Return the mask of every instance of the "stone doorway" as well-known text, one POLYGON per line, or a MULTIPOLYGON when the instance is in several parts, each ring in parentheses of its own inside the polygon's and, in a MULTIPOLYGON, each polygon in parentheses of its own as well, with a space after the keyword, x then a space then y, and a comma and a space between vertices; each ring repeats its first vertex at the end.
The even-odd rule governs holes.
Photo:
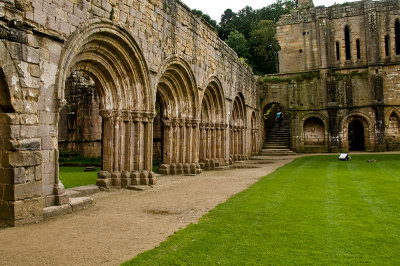
POLYGON ((365 142, 364 131, 364 127, 362 122, 356 119, 349 123, 348 128, 348 145, 349 151, 361 151, 365 150, 365 142))

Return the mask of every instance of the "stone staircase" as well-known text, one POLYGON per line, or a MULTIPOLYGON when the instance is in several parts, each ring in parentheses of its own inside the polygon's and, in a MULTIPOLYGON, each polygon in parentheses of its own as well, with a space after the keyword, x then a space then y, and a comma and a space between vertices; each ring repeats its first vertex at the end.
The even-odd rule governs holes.
POLYGON ((292 151, 290 149, 290 129, 288 123, 283 123, 280 129, 277 122, 275 120, 272 127, 268 133, 263 148, 260 152, 259 156, 282 156, 297 155, 292 151))

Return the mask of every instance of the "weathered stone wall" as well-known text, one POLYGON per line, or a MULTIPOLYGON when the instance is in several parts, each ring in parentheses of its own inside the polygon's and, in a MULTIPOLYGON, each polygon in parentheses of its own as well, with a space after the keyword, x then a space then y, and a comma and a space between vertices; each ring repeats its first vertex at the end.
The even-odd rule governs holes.
MULTIPOLYGON (((67 198, 58 177, 58 129, 59 113, 65 103, 65 80, 74 71, 88 72, 95 81, 100 98, 100 111, 105 129, 103 140, 103 166, 106 170, 102 175, 101 184, 119 186, 134 182, 154 182, 151 172, 152 142, 152 120, 154 116, 154 103, 159 82, 179 65, 190 76, 191 84, 183 84, 197 101, 195 116, 183 121, 186 127, 193 127, 193 133, 198 132, 203 94, 211 80, 218 80, 224 103, 225 126, 229 123, 234 100, 240 92, 245 101, 244 136, 249 136, 251 129, 249 116, 254 110, 258 114, 258 93, 251 70, 239 63, 236 54, 223 42, 219 39, 216 31, 200 19, 192 15, 187 7, 177 0, 141 0, 137 1, 95 0, 1 0, 0 5, 0 46, 1 54, 0 67, 5 75, 1 89, 9 94, 8 108, 3 115, 3 143, 12 142, 3 146, 1 171, 7 172, 7 178, 1 181, 0 208, 0 223, 14 225, 41 220, 43 206, 66 203, 67 198), (137 149, 137 154, 131 149, 137 149)), ((243 157, 251 153, 250 140, 243 140, 243 157)), ((194 149, 191 164, 199 164, 194 149)), ((225 145, 223 154, 229 156, 230 146, 225 145)), ((229 143, 229 135, 225 129, 226 143, 229 143)))
POLYGON ((400 105, 400 87, 399 72, 400 54, 396 54, 395 22, 400 19, 399 12, 400 8, 399 1, 363 1, 327 7, 314 7, 310 1, 305 1, 297 10, 283 17, 278 24, 277 37, 282 49, 280 53, 280 74, 266 77, 260 86, 263 99, 262 107, 274 102, 280 103, 290 113, 291 123, 291 146, 294 150, 307 152, 324 151, 329 152, 349 151, 349 124, 356 120, 362 123, 364 130, 364 148, 369 151, 398 150, 399 146, 393 134, 400 105), (319 122, 319 140, 324 132, 325 141, 312 144, 307 127, 309 119, 319 122), (385 52, 385 36, 389 36, 388 48, 385 52), (346 43, 345 27, 349 29, 349 38, 346 43), (350 52, 346 58, 346 45, 350 52), (339 58, 336 48, 338 42, 339 58))

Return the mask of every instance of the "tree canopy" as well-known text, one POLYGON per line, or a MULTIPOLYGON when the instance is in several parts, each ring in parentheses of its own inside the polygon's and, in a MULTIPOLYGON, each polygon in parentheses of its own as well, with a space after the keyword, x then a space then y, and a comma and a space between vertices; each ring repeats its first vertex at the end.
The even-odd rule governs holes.
POLYGON ((235 13, 230 9, 226 9, 221 16, 221 20, 217 28, 220 38, 226 41, 229 46, 237 53, 239 57, 243 57, 247 59, 248 64, 252 67, 256 74, 276 73, 278 70, 278 58, 277 54, 280 49, 278 41, 275 39, 276 27, 276 23, 282 15, 287 14, 297 5, 295 0, 278 0, 274 3, 258 10, 253 10, 251 7, 247 6, 235 13), (244 45, 248 46, 245 49, 244 45))

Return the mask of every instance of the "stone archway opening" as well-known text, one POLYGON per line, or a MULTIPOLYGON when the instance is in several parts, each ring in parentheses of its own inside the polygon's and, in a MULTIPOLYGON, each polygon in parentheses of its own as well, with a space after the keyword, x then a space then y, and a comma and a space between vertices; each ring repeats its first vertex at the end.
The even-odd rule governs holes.
POLYGON ((230 121, 230 161, 236 161, 247 160, 245 149, 245 133, 246 129, 245 116, 245 104, 243 95, 239 94, 235 99, 233 105, 230 121))
POLYGON ((200 165, 198 161, 199 145, 198 141, 199 127, 198 112, 197 108, 198 104, 198 98, 194 77, 190 69, 186 63, 179 59, 172 59, 161 76, 157 88, 157 94, 162 107, 163 124, 162 161, 158 172, 162 174, 197 174, 201 173, 200 165))
POLYGON ((272 129, 275 119, 276 114, 277 112, 280 108, 280 104, 278 103, 273 102, 264 106, 263 111, 263 116, 264 134, 263 140, 266 141, 267 139, 268 132, 272 129))
POLYGON ((201 168, 212 168, 220 166, 224 166, 228 164, 226 157, 226 130, 224 106, 222 93, 222 89, 218 82, 212 81, 207 87, 204 93, 201 108, 200 138, 199 160, 201 168))
POLYGON ((360 120, 356 119, 349 123, 348 128, 348 143, 349 151, 364 151, 365 149, 365 145, 364 126, 363 124, 360 120))
POLYGON ((76 71, 67 78, 65 86, 65 98, 67 103, 60 111, 60 115, 58 127, 58 144, 60 156, 59 158, 60 166, 80 166, 84 167, 88 166, 101 167, 102 158, 102 118, 100 115, 100 107, 98 90, 94 81, 90 76, 83 72, 76 71))
MULTIPOLYGON (((154 184, 156 181, 152 172, 153 138, 154 101, 151 91, 148 70, 143 56, 139 48, 129 33, 111 24, 98 22, 83 30, 70 40, 60 61, 60 71, 57 81, 58 86, 57 93, 59 101, 67 100, 68 87, 66 86, 70 77, 79 73, 83 76, 87 83, 88 91, 92 91, 92 100, 98 97, 98 108, 95 113, 101 115, 101 120, 97 115, 94 122, 102 125, 102 132, 96 131, 96 139, 101 135, 101 142, 102 168, 97 180, 96 185, 107 187, 126 187, 132 185, 139 185, 154 184)), ((58 172, 56 172, 55 185, 55 190, 60 189, 58 177, 58 172)))

